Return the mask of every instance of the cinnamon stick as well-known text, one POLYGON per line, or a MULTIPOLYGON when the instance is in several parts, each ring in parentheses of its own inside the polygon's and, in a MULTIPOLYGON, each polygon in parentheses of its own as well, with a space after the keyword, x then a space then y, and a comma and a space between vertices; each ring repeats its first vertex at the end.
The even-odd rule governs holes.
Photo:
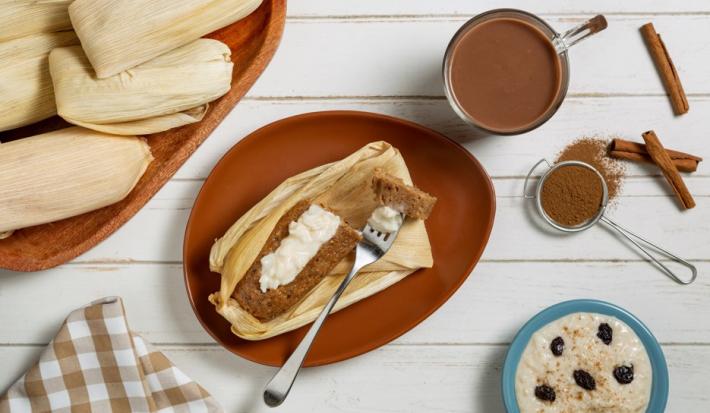
POLYGON ((691 209, 696 205, 694 200, 678 171, 654 131, 643 132, 642 136, 646 144, 646 149, 649 155, 660 169, 671 186, 682 205, 684 209, 691 209))
POLYGON ((674 65, 666 47, 660 36, 656 31, 652 23, 647 23, 640 28, 644 40, 658 71, 671 102, 675 115, 681 115, 689 111, 689 105, 685 93, 674 65))
MULTIPOLYGON (((640 143, 628 141, 623 139, 616 138, 611 143, 609 153, 611 157, 639 162, 655 163, 648 153, 646 146, 640 143)), ((676 168, 681 172, 693 172, 697 170, 698 164, 703 158, 694 155, 674 150, 666 149, 666 153, 668 154, 676 168)))

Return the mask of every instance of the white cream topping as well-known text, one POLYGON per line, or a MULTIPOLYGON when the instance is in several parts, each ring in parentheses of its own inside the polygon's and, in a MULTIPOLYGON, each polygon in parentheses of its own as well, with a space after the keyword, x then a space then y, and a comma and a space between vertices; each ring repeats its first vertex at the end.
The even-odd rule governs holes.
POLYGON ((289 224, 289 234, 281 242, 276 250, 261 258, 260 290, 265 293, 269 289, 274 289, 292 282, 323 245, 334 236, 341 222, 340 217, 313 203, 298 219, 289 224))
POLYGON ((372 214, 368 220, 368 224, 373 228, 381 232, 392 232, 397 230, 402 224, 403 218, 400 212, 388 206, 380 206, 374 210, 372 214))
POLYGON ((516 374, 516 392, 517 402, 521 413, 540 412, 552 413, 567 412, 589 413, 594 412, 617 413, 645 413, 649 401, 652 381, 652 368, 645 348, 633 330, 623 322, 613 317, 594 313, 573 313, 548 324, 533 334, 521 357, 516 374), (596 390, 586 390, 577 385, 574 379, 574 370, 586 370, 596 381, 596 390), (619 384, 612 373, 620 365, 633 366, 634 374, 633 381, 627 384, 619 384), (534 397, 535 386, 546 385, 554 389, 557 398, 554 402, 542 401, 534 397), (612 329, 612 342, 607 346, 597 336, 599 323, 608 323, 612 329), (550 349, 551 342, 558 336, 564 339, 564 348, 561 356, 555 356, 550 349))

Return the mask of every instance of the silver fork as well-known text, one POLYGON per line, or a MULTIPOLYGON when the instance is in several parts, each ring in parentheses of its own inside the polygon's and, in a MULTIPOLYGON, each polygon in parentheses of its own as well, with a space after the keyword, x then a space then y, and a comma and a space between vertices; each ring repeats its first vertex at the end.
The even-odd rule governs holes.
POLYGON ((367 224, 362 231, 363 237, 356 247, 355 263, 350 271, 314 322, 305 336, 285 363, 266 386, 263 394, 264 402, 271 407, 279 406, 286 398, 292 386, 306 356, 320 328, 342 294, 356 274, 364 267, 380 259, 390 248, 394 242, 401 227, 394 232, 386 233, 379 232, 367 224))

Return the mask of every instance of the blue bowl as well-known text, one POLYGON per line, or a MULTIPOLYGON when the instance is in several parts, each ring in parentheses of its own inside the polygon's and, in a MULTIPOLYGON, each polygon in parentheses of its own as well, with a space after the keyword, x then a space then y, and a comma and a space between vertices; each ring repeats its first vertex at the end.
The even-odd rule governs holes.
POLYGON ((516 335, 507 353, 504 364, 502 376, 502 393, 504 405, 508 413, 519 413, 515 391, 515 378, 518 364, 522 354, 533 334, 538 330, 549 323, 570 314, 580 312, 598 313, 614 317, 622 321, 632 328, 643 344, 648 354, 652 369, 652 385, 650 399, 646 413, 660 413, 664 412, 668 397, 669 383, 667 365, 660 345, 647 327, 633 315, 625 310, 612 304, 598 300, 580 299, 560 303, 547 308, 536 315, 528 321, 516 335))

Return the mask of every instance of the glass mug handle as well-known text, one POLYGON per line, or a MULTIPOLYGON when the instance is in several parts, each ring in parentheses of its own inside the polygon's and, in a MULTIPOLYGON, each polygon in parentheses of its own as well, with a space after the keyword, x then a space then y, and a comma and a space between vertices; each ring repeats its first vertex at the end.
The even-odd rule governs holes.
POLYGON ((554 39, 555 48, 558 54, 566 51, 572 46, 584 39, 607 28, 607 21, 603 15, 598 15, 593 18, 583 23, 568 30, 554 39))

